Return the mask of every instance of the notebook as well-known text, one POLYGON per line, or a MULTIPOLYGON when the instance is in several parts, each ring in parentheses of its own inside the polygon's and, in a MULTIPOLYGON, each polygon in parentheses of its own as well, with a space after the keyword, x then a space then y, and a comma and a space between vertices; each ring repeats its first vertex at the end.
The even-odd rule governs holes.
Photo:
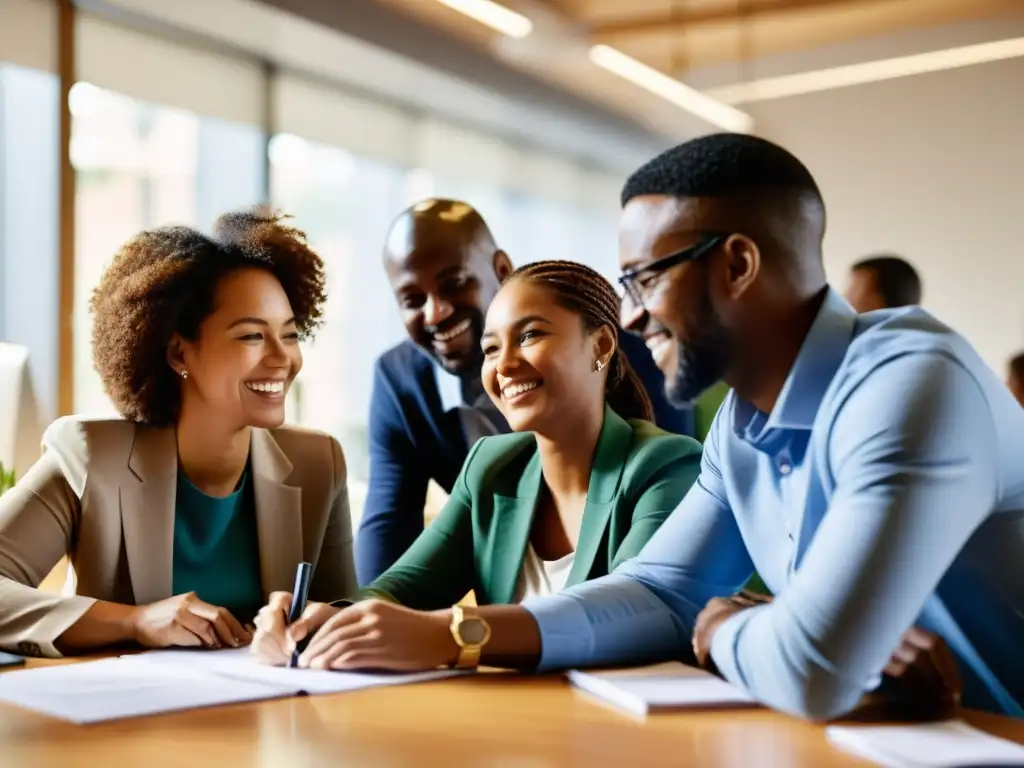
POLYGON ((838 748, 887 768, 964 768, 986 766, 993 768, 1024 766, 1024 746, 985 733, 961 721, 953 720, 944 722, 901 725, 830 726, 826 730, 827 738, 838 748))
POLYGON ((80 724, 87 724, 199 708, 310 694, 337 693, 386 686, 417 683, 468 673, 460 670, 441 670, 416 673, 385 673, 339 672, 269 667, 260 664, 251 657, 248 647, 221 651, 154 651, 123 657, 10 672, 0 675, 0 701, 80 724))
POLYGON ((752 697, 723 680, 705 671, 676 662, 637 668, 594 671, 571 670, 567 678, 576 687, 615 706, 640 716, 645 716, 653 712, 690 709, 735 708, 758 706, 752 697))
POLYGON ((466 670, 434 670, 416 673, 368 672, 342 672, 266 666, 256 661, 248 648, 213 650, 168 650, 152 651, 123 658, 141 664, 155 664, 204 672, 221 677, 284 688, 311 695, 338 693, 377 687, 416 683, 467 674, 466 670))
POLYGON ((297 694, 297 689, 218 677, 202 672, 168 666, 136 664, 124 659, 113 658, 89 662, 51 666, 0 674, 0 701, 78 724, 87 724, 191 709, 285 697, 297 694))

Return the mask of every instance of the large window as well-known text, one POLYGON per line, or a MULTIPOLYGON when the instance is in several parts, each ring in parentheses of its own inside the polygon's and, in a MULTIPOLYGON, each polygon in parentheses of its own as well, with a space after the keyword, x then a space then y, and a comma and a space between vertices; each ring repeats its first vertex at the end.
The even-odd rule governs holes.
POLYGON ((147 103, 85 83, 77 83, 71 91, 72 130, 71 159, 77 173, 76 204, 75 353, 75 411, 90 413, 112 413, 112 407, 91 364, 91 320, 88 310, 90 295, 118 247, 139 230, 172 224, 183 224, 208 230, 216 216, 225 211, 256 204, 263 198, 262 168, 263 136, 257 128, 199 116, 184 110, 147 103))
POLYGON ((357 483, 367 478, 366 427, 369 409, 373 362, 378 355, 403 338, 403 330, 381 264, 382 243, 391 219, 408 203, 408 176, 397 168, 289 134, 278 134, 270 142, 271 186, 274 205, 294 216, 296 225, 303 230, 326 264, 329 295, 324 324, 314 341, 304 348, 304 368, 298 383, 300 398, 297 421, 333 433, 343 444, 351 478, 357 483))
POLYGON ((56 4, 45 0, 0 0, 0 340, 27 347, 31 394, 39 411, 38 418, 45 424, 57 414, 59 314, 59 237, 60 91, 56 68, 56 4))

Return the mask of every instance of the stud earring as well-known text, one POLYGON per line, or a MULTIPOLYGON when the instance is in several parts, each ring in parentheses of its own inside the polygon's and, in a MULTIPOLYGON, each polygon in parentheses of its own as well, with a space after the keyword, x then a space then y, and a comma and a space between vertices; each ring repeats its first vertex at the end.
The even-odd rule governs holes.
POLYGON ((187 370, 183 370, 180 375, 182 379, 186 379, 188 378, 188 374, 187 370))
POLYGON ((607 364, 600 360, 595 361, 595 369, 597 372, 601 372, 605 366, 607 364))

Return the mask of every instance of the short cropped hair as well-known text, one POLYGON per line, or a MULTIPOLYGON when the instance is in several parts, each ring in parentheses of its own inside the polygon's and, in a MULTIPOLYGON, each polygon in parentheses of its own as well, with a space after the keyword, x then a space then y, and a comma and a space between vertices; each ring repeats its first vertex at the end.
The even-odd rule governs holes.
POLYGON ((215 224, 212 238, 182 225, 139 232, 119 249, 91 297, 93 361, 109 397, 124 418, 158 427, 174 424, 180 411, 180 382, 166 360, 167 346, 175 332, 188 339, 196 339, 201 323, 213 312, 217 286, 224 276, 238 269, 255 267, 270 271, 280 282, 291 304, 300 338, 310 337, 320 323, 326 294, 324 262, 306 243, 305 234, 284 224, 281 215, 260 209, 223 215, 215 224))
POLYGON ((919 305, 922 298, 922 284, 918 273, 910 263, 900 257, 890 254, 883 254, 863 259, 852 266, 853 271, 866 270, 873 274, 876 289, 888 308, 919 305))
POLYGON ((621 193, 621 203, 624 207, 633 198, 643 195, 665 195, 679 198, 702 197, 715 198, 759 190, 788 189, 811 196, 823 205, 821 193, 809 170, 791 153, 770 141, 746 134, 717 133, 690 140, 662 153, 635 171, 626 182, 621 193))

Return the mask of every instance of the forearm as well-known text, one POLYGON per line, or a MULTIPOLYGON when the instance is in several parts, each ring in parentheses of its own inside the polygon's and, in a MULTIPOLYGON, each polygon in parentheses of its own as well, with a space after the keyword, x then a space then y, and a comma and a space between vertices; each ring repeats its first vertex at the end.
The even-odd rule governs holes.
POLYGON ((483 606, 477 612, 491 626, 491 638, 483 650, 481 661, 482 665, 525 671, 533 671, 538 665, 541 654, 541 637, 539 628, 532 614, 520 605, 483 606))
POLYGON ((126 644, 135 641, 134 618, 137 609, 133 606, 97 601, 73 624, 56 639, 54 645, 63 654, 68 654, 126 644))
POLYGON ((541 644, 538 668, 542 671, 579 667, 644 663, 682 657, 690 647, 690 630, 668 605, 636 579, 617 573, 575 587, 557 595, 525 602, 523 606, 533 617, 538 628, 541 644))

